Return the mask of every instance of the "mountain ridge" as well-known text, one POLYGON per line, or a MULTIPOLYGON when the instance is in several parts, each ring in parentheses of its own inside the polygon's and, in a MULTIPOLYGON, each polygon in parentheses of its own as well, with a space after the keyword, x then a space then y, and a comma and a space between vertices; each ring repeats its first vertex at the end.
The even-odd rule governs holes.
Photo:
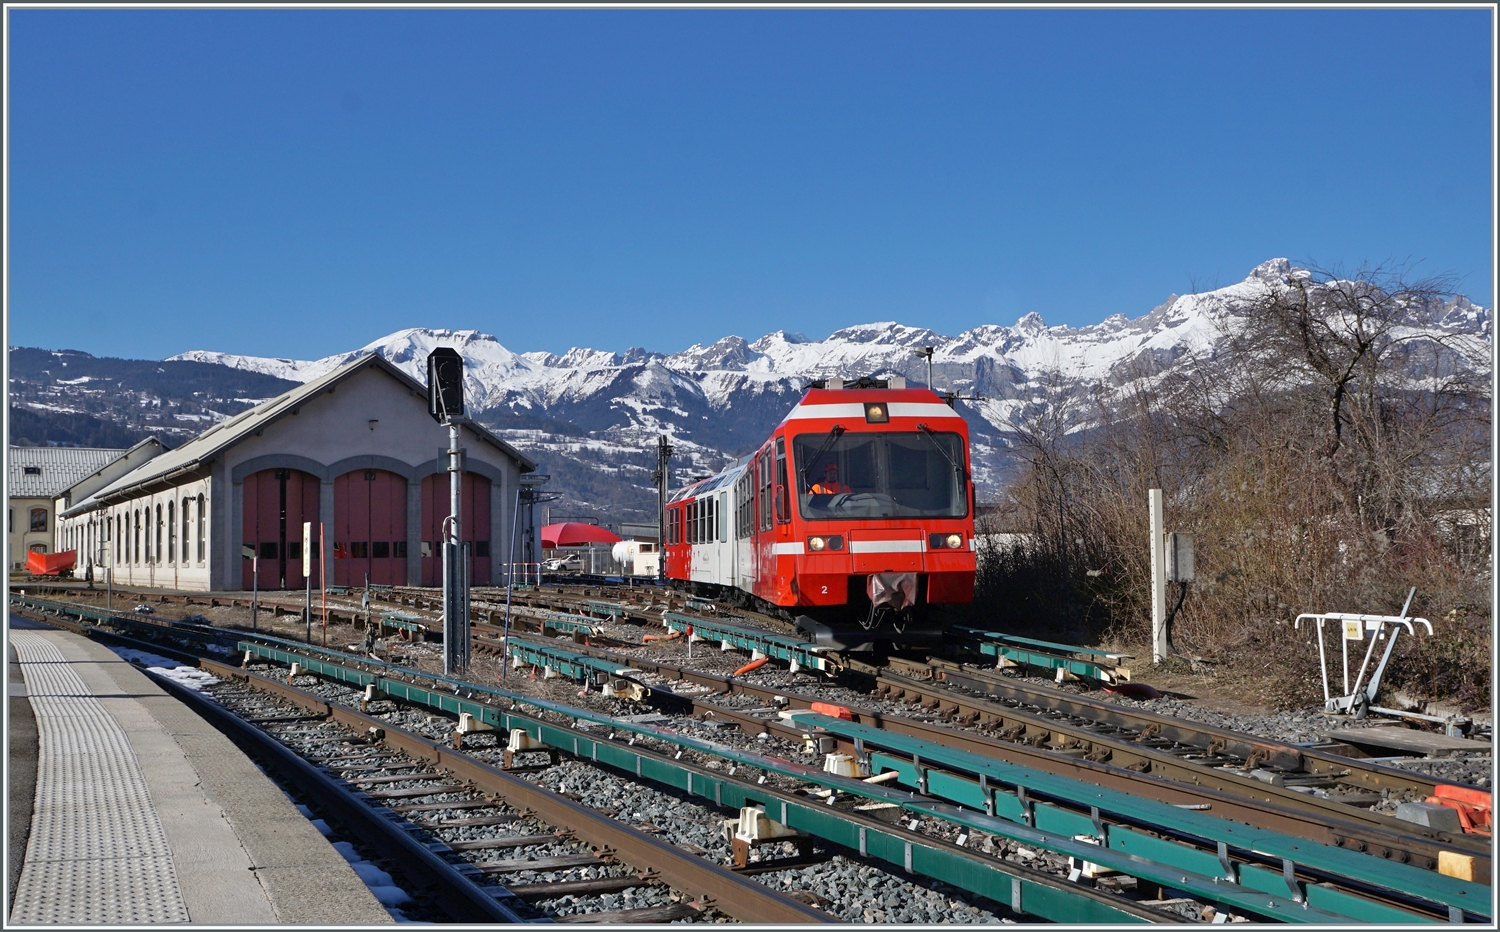
MULTIPOLYGON (((649 452, 659 434, 667 434, 679 451, 673 463, 679 474, 699 475, 722 467, 757 446, 797 400, 808 382, 818 378, 902 375, 913 385, 927 384, 927 362, 913 350, 931 345, 933 387, 960 395, 954 406, 971 425, 975 479, 986 494, 997 492, 1010 468, 1004 452, 1014 440, 1014 424, 1058 393, 1121 392, 1138 380, 1212 358, 1242 320, 1239 310, 1272 286, 1309 274, 1281 258, 1258 264, 1243 281, 1200 294, 1176 295, 1135 318, 1116 312, 1085 326, 1048 326, 1037 312, 1025 314, 1012 326, 984 324, 951 336, 889 320, 850 325, 820 340, 779 329, 753 340, 735 334, 669 354, 633 347, 622 352, 576 346, 563 353, 512 350, 484 331, 406 328, 355 349, 310 361, 193 350, 167 360, 210 363, 291 381, 307 381, 365 354, 378 353, 424 383, 427 354, 439 345, 457 348, 466 360, 466 404, 473 415, 550 468, 569 506, 579 510, 607 508, 652 497, 649 452)), ((1491 312, 1459 296, 1411 311, 1410 333, 1440 341, 1467 341, 1466 358, 1488 357, 1491 312)))

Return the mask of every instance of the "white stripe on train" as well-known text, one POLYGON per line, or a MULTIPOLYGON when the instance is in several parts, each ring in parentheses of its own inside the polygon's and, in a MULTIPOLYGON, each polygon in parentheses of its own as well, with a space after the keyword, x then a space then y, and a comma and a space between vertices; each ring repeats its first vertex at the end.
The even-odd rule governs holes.
MULTIPOLYGON (((799 404, 787 415, 785 420, 808 419, 852 418, 863 420, 865 416, 865 407, 863 403, 799 404)), ((962 418, 957 412, 946 404, 938 403, 893 402, 888 405, 890 417, 962 418)))

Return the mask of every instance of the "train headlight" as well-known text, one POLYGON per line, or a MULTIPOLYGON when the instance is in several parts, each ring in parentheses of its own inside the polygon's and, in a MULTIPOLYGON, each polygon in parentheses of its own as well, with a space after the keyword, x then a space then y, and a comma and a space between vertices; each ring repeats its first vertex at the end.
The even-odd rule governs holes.
POLYGON ((826 541, 821 537, 814 536, 808 539, 808 543, 809 549, 815 552, 819 552, 824 550, 826 546, 826 541))
POLYGON ((953 549, 958 549, 963 546, 964 540, 962 534, 952 534, 947 537, 945 542, 947 547, 953 549))
POLYGON ((965 542, 964 536, 958 532, 953 534, 930 534, 929 539, 929 549, 935 550, 940 549, 962 549, 965 542))
POLYGON ((842 536, 834 535, 825 537, 821 536, 812 536, 807 539, 808 550, 815 552, 821 552, 825 550, 834 551, 841 551, 844 546, 844 540, 842 536))

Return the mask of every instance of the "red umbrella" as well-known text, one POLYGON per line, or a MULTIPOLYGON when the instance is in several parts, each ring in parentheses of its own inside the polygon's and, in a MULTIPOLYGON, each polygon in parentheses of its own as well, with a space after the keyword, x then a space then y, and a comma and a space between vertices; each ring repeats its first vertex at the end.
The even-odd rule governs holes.
POLYGON ((592 543, 602 543, 613 544, 623 539, 606 528, 591 524, 575 522, 565 522, 545 526, 541 529, 542 545, 544 549, 555 549, 561 547, 584 545, 592 543))

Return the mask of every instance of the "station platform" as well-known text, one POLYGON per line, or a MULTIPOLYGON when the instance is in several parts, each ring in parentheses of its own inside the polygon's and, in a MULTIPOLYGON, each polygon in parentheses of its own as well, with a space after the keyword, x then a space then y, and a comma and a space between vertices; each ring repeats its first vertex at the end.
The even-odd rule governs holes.
POLYGON ((87 638, 8 614, 9 805, 7 926, 57 924, 366 925, 395 921, 346 860, 241 750, 123 658, 87 638))

